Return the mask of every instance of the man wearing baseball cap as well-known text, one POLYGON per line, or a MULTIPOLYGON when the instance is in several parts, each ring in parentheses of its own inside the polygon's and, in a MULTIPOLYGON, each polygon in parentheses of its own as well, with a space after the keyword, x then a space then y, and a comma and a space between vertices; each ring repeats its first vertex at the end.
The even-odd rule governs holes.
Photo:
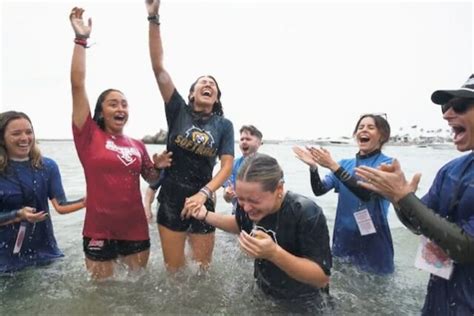
POLYGON ((468 153, 450 161, 439 170, 428 193, 420 200, 415 194, 421 175, 416 174, 410 182, 406 180, 398 161, 394 161, 392 165, 386 165, 378 169, 361 166, 356 172, 363 180, 360 185, 383 195, 391 200, 402 223, 415 233, 424 235, 428 240, 423 241, 422 256, 426 261, 431 274, 422 313, 424 315, 474 315, 474 119, 474 75, 458 90, 437 90, 430 96, 433 102, 440 105, 443 117, 452 129, 454 143, 458 151, 468 153), (432 268, 430 264, 437 268, 442 267, 443 271, 432 268))

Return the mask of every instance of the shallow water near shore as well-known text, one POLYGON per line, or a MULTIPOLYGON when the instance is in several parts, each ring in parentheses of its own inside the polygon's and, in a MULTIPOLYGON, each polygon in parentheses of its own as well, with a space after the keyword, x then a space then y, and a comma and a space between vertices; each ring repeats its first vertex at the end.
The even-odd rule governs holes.
MULTIPOLYGON (((151 253, 147 269, 135 275, 128 275, 124 268, 119 268, 114 279, 99 283, 91 281, 85 269, 82 247, 82 229, 84 209, 76 213, 62 216, 52 212, 56 238, 65 255, 63 259, 46 266, 27 269, 12 276, 0 276, 0 315, 23 314, 149 314, 153 313, 194 314, 250 314, 289 313, 285 309, 263 296, 255 286, 253 278, 253 261, 239 250, 236 237, 218 230, 212 265, 207 272, 200 272, 196 265, 191 263, 185 270, 173 276, 168 275, 164 268, 156 224, 150 225, 151 253)), ((344 315, 418 315, 423 303, 429 274, 417 270, 413 265, 418 239, 402 226, 391 209, 389 218, 395 250, 395 273, 389 277, 379 277, 360 272, 349 265, 336 261, 332 272, 330 290, 334 303, 334 310, 325 314, 344 315)), ((284 169, 286 189, 306 195, 316 201, 324 209, 331 235, 334 222, 337 195, 332 192, 317 198, 311 192, 308 168, 293 156, 290 144, 263 145, 260 151, 276 157, 284 169)), ((423 173, 418 196, 424 194, 428 189, 437 171, 445 162, 461 154, 454 150, 439 150, 428 148, 389 146, 383 151, 388 155, 399 159, 408 178, 418 171, 423 173)), ((60 168, 65 190, 70 199, 82 197, 85 191, 84 175, 72 142, 47 141, 39 144, 43 154, 55 160, 60 168)), ((353 146, 328 147, 333 157, 337 160, 354 156, 357 149, 353 146)), ((231 207, 223 201, 220 189, 217 205, 218 212, 230 213, 231 207)), ((147 145, 150 154, 163 151, 164 146, 157 145, 147 145)), ((143 181, 142 192, 147 187, 143 181)))

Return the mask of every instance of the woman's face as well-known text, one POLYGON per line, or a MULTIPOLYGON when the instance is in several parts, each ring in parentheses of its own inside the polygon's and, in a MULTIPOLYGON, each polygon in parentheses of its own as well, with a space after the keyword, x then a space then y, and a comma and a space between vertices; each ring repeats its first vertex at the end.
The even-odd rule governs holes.
POLYGON ((236 185, 236 192, 238 203, 247 214, 252 221, 257 222, 259 221, 268 215, 277 211, 280 206, 282 193, 283 193, 283 184, 278 185, 277 189, 273 192, 262 190, 262 185, 258 182, 248 182, 237 180, 236 185))
POLYGON ((117 91, 111 91, 105 98, 102 104, 102 114, 104 119, 105 131, 111 134, 122 134, 124 126, 128 120, 129 113, 128 110, 128 103, 124 95, 117 91))
POLYGON ((381 145, 381 134, 377 127, 373 118, 371 117, 364 117, 359 123, 357 130, 355 134, 355 139, 359 148, 360 154, 365 155, 370 153, 378 149, 380 149, 381 145))
POLYGON ((9 158, 18 159, 24 159, 29 157, 29 154, 34 145, 35 137, 32 126, 28 120, 24 118, 18 118, 20 119, 15 119, 9 122, 7 126, 6 126, 4 138, 6 150, 9 158))
POLYGON ((193 104, 198 104, 199 106, 208 108, 212 111, 213 106, 217 101, 218 95, 218 91, 216 82, 210 77, 205 76, 200 78, 199 78, 194 87, 194 89, 190 96, 193 100, 193 104))

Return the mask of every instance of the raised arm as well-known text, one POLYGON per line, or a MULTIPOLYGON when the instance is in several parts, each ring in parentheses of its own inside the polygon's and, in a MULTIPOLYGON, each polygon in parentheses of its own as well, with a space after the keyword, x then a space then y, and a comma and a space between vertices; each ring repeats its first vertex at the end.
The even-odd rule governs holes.
POLYGON ((76 7, 74 7, 69 16, 72 27, 75 33, 74 47, 71 68, 71 82, 73 105, 73 122, 76 127, 81 128, 90 112, 89 103, 85 87, 86 59, 86 54, 87 40, 90 36, 92 23, 90 17, 86 26, 83 20, 83 15, 84 9, 76 7))
POLYGON ((163 63, 163 49, 161 36, 159 16, 160 0, 146 0, 146 6, 148 14, 149 26, 149 50, 153 71, 161 94, 165 104, 168 104, 175 89, 175 87, 168 73, 164 68, 163 63))

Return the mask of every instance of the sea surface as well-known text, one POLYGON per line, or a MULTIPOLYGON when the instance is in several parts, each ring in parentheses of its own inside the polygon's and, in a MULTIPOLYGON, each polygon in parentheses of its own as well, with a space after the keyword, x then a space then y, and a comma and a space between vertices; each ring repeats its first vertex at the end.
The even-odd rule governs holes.
MULTIPOLYGON (((12 276, 0 277, 0 315, 48 314, 59 315, 118 314, 247 314, 289 313, 263 296, 254 285, 252 260, 241 252, 235 236, 218 230, 216 234, 216 244, 211 268, 205 273, 200 272, 196 265, 190 263, 185 270, 174 276, 168 275, 164 268, 156 224, 150 225, 151 243, 151 256, 147 270, 135 275, 128 275, 122 267, 114 279, 99 283, 91 281, 85 269, 81 234, 85 210, 62 216, 52 211, 56 240, 66 257, 50 265, 27 269, 12 276)), ((402 226, 391 208, 389 218, 395 250, 395 273, 390 277, 378 277, 360 272, 349 265, 336 262, 331 275, 330 292, 335 304, 334 315, 419 315, 423 302, 429 275, 413 266, 419 238, 402 226)), ((278 144, 264 144, 260 150, 277 158, 284 170, 286 189, 306 195, 316 201, 324 209, 331 235, 334 223, 337 195, 332 191, 321 197, 315 197, 311 191, 308 167, 294 157, 291 142, 278 144)), ((383 152, 399 159, 407 177, 411 177, 416 171, 423 174, 418 192, 419 197, 427 192, 438 169, 450 159, 462 155, 453 148, 441 149, 395 146, 387 146, 383 152)), ((84 175, 72 141, 44 141, 39 144, 43 155, 53 158, 60 167, 64 187, 70 200, 81 197, 85 194, 84 175)), ((353 157, 358 149, 353 146, 326 146, 336 160, 353 157)), ((230 213, 232 208, 222 200, 222 190, 218 190, 217 212, 230 213)), ((147 145, 150 154, 164 150, 164 145, 147 145)), ((146 190, 146 183, 142 182, 142 192, 146 190)), ((236 154, 240 153, 236 144, 236 154)))

